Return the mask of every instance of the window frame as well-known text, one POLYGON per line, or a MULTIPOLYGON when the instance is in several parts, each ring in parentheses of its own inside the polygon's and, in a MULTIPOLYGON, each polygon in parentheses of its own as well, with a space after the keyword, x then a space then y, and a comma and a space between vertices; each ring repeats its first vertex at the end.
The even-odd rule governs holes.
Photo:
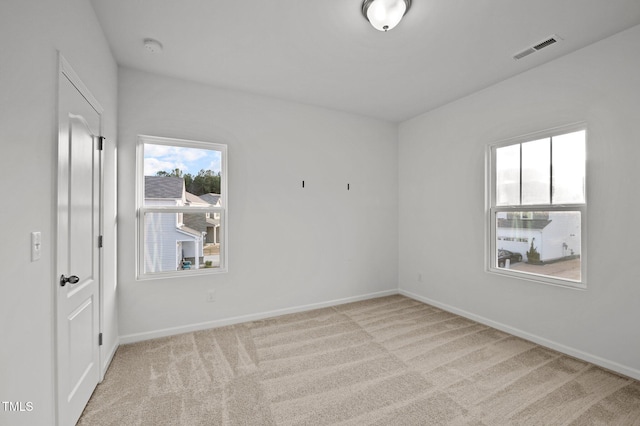
POLYGON ((145 135, 138 135, 136 150, 136 251, 136 270, 137 280, 147 280, 228 273, 228 187, 227 144, 145 135), (221 156, 220 185, 220 206, 144 206, 145 175, 144 170, 144 144, 162 145, 219 151, 221 156), (216 268, 201 268, 197 269, 155 272, 144 272, 145 243, 145 226, 144 219, 146 213, 210 213, 219 214, 220 220, 220 266, 216 268))
POLYGON ((588 178, 588 136, 589 132, 587 124, 583 122, 578 122, 541 131, 518 136, 487 145, 486 150, 486 194, 485 198, 486 204, 485 212, 486 216, 485 239, 486 244, 485 253, 485 264, 487 272, 503 276, 545 284, 574 289, 583 290, 587 288, 587 234, 588 178), (584 187, 584 203, 543 204, 497 205, 497 179, 496 152, 498 148, 559 136, 578 131, 585 131, 585 164, 584 187), (563 212, 561 211, 580 212, 580 281, 502 268, 498 267, 497 227, 496 215, 501 212, 563 212))

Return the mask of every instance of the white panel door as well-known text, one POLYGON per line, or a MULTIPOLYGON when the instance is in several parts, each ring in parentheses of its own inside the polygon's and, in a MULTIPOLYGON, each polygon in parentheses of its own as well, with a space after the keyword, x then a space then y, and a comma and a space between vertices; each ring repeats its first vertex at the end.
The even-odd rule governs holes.
POLYGON ((98 244, 100 210, 100 157, 97 147, 100 128, 100 115, 70 80, 61 67, 59 95, 58 208, 57 241, 56 317, 58 424, 62 426, 75 425, 100 378, 99 353, 99 252, 98 244))

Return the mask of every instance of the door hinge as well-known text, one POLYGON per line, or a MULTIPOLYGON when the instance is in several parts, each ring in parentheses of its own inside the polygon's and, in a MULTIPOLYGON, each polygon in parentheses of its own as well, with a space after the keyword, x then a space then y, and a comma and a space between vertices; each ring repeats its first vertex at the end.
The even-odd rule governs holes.
POLYGON ((98 248, 103 248, 103 237, 101 234, 98 238, 98 248))
POLYGON ((104 142, 106 138, 102 136, 98 136, 97 138, 98 140, 97 145, 97 149, 101 151, 103 150, 104 142))
POLYGON ((99 346, 102 346, 103 344, 103 334, 101 333, 99 333, 99 346))

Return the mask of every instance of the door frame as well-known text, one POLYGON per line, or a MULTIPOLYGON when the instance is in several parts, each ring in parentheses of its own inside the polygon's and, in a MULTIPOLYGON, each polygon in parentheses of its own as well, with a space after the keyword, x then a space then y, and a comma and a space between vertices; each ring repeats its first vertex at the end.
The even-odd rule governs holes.
MULTIPOLYGON (((60 204, 59 195, 59 157, 58 148, 56 148, 55 163, 55 209, 56 213, 54 221, 55 239, 53 285, 52 327, 53 345, 53 361, 54 411, 55 424, 59 424, 60 395, 58 386, 59 378, 59 371, 58 348, 59 343, 57 318, 59 277, 57 273, 60 268, 58 252, 59 237, 58 232, 58 220, 60 204)), ((63 79, 67 79, 78 91, 99 115, 99 132, 102 136, 104 126, 103 119, 104 109, 83 82, 59 50, 58 52, 58 72, 57 80, 58 86, 56 112, 56 147, 59 147, 60 141, 59 123, 60 117, 60 92, 63 79)), ((104 181, 103 177, 104 171, 104 161, 103 150, 99 150, 98 155, 98 186, 99 190, 98 199, 98 235, 104 235, 104 181)), ((104 314, 103 299, 104 301, 103 252, 102 247, 98 247, 98 301, 97 305, 99 310, 98 317, 98 332, 103 333, 104 314)), ((103 360, 103 351, 98 346, 99 372, 99 384, 104 379, 103 360)))

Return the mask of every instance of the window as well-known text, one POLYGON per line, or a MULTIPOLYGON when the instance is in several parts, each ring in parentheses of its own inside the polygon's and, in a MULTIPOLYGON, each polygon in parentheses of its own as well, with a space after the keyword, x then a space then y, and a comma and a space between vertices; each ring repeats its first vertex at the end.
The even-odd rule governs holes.
POLYGON ((138 167, 137 198, 138 230, 138 278, 148 278, 226 271, 226 212, 227 206, 226 145, 220 144, 145 136, 140 136, 138 142, 138 167))
POLYGON ((586 160, 586 131, 584 125, 574 125, 508 141, 489 146, 488 153, 488 213, 489 217, 488 268, 492 272, 549 283, 581 288, 585 288, 586 160))

